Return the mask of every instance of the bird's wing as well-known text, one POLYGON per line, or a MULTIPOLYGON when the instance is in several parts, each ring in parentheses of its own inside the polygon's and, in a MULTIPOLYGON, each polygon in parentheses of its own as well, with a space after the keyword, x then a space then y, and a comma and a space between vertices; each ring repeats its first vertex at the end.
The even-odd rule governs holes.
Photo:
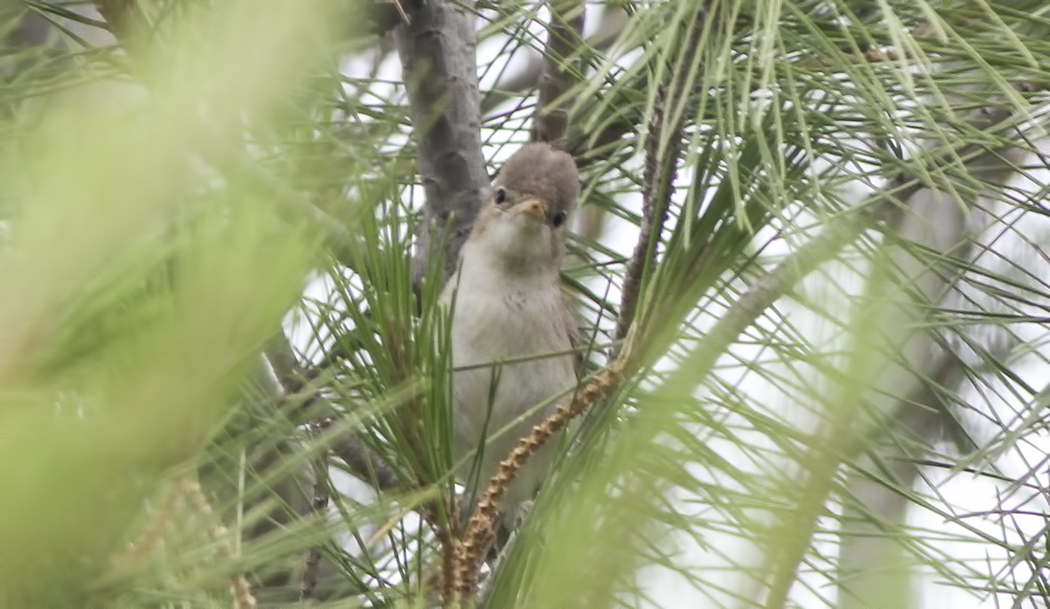
POLYGON ((582 343, 578 325, 567 300, 563 295, 560 311, 560 320, 568 337, 570 345, 573 350, 574 369, 578 380, 582 377, 584 369, 585 359, 582 348, 582 343))

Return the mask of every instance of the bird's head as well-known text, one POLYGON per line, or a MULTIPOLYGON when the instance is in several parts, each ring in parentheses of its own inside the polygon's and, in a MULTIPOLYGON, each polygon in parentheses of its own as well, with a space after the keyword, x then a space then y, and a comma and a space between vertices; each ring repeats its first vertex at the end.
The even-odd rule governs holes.
POLYGON ((479 214, 469 238, 487 254, 498 259, 493 261, 504 266, 526 270, 558 270, 564 251, 567 218, 579 194, 579 181, 577 169, 571 156, 544 143, 532 143, 517 151, 506 163, 494 182, 479 214))

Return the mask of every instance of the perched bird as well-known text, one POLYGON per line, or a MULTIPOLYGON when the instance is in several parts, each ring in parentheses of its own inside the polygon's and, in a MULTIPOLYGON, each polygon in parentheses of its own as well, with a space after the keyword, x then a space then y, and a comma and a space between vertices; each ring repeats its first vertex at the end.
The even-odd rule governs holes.
MULTIPOLYGON (((459 268, 445 287, 441 301, 452 307, 451 335, 453 414, 456 459, 479 453, 456 473, 460 482, 467 484, 476 462, 478 488, 483 488, 515 443, 550 412, 554 403, 535 411, 506 430, 517 418, 576 385, 580 356, 572 351, 578 344, 578 328, 561 291, 559 273, 565 247, 567 217, 579 193, 578 172, 571 156, 542 143, 528 144, 511 157, 497 176, 460 254, 459 268)), ((554 443, 548 443, 530 458, 505 496, 502 522, 511 527, 524 504, 531 500, 543 479, 553 457, 554 443)))

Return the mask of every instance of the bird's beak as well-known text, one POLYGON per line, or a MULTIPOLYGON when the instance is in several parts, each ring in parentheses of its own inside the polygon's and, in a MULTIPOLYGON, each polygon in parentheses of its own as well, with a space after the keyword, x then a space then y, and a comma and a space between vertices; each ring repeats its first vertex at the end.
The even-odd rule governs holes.
POLYGON ((523 201, 519 204, 521 208, 521 213, 542 223, 546 223, 546 215, 544 207, 540 200, 534 198, 530 198, 523 201))

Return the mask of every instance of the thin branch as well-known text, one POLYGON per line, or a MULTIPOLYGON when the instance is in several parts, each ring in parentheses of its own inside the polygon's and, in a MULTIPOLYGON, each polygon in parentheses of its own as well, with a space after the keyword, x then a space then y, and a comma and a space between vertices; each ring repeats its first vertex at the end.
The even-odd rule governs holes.
POLYGON ((531 131, 531 140, 549 143, 564 150, 567 139, 571 98, 568 93, 580 79, 582 74, 580 52, 585 15, 585 8, 583 0, 550 0, 549 5, 551 18, 548 27, 548 36, 543 55, 543 68, 538 80, 539 92, 538 101, 531 131))
MULTIPOLYGON (((374 452, 363 442, 358 434, 348 431, 344 431, 331 441, 330 449, 332 454, 344 462, 350 471, 358 478, 380 491, 390 491, 402 489, 403 485, 392 469, 374 452)), ((328 418, 318 422, 322 431, 329 429, 336 422, 332 419, 328 418)))
POLYGON ((94 5, 106 23, 110 32, 130 55, 133 51, 137 51, 138 37, 143 35, 148 25, 148 21, 138 4, 138 0, 94 0, 94 5))
MULTIPOLYGON (((327 451, 323 451, 314 461, 314 477, 310 508, 310 512, 322 522, 329 502, 329 489, 327 451)), ((300 592, 300 601, 304 602, 316 599, 316 590, 321 558, 321 551, 316 545, 309 548, 306 552, 300 592)), ((320 430, 313 425, 312 436, 316 438, 320 435, 320 430)))
POLYGON ((476 37, 473 14, 459 4, 446 0, 403 0, 402 4, 411 21, 394 29, 402 66, 418 150, 417 163, 426 198, 422 222, 418 228, 416 257, 414 263, 414 281, 417 286, 428 269, 432 257, 443 253, 436 248, 447 238, 444 264, 445 278, 451 276, 488 184, 480 138, 480 118, 476 55, 476 37))
MULTIPOLYGON (((696 17, 685 38, 680 74, 672 74, 673 86, 669 95, 665 84, 659 84, 655 95, 654 108, 645 142, 646 157, 643 178, 643 206, 639 237, 632 256, 626 267, 620 309, 614 337, 617 342, 624 339, 633 323, 644 276, 656 262, 656 252, 663 228, 667 220, 677 171, 677 165, 683 144, 682 134, 687 117, 684 112, 674 115, 674 109, 681 107, 688 92, 687 85, 692 79, 686 75, 697 69, 695 65, 707 14, 703 8, 698 8, 696 17), (673 121, 669 128, 667 123, 669 119, 673 121)), ((618 348, 614 346, 614 355, 618 348)))
POLYGON ((354 12, 367 14, 368 18, 369 32, 382 37, 402 23, 409 23, 410 19, 404 8, 404 0, 358 0, 358 6, 350 9, 354 12))
MULTIPOLYGON (((537 86, 549 63, 545 55, 538 52, 533 52, 528 55, 524 66, 497 82, 494 87, 483 95, 480 105, 482 116, 487 116, 501 104, 509 100, 519 100, 528 92, 537 86)), ((622 8, 607 6, 603 12, 597 31, 583 41, 581 47, 590 52, 606 52, 617 41, 627 21, 627 14, 622 8)), ((583 57, 573 63, 579 66, 582 74, 583 57)), ((635 47, 624 49, 629 52, 635 47)), ((581 30, 576 29, 578 35, 581 30)))
MULTIPOLYGON (((338 410, 323 396, 309 386, 310 373, 300 365, 292 347, 283 333, 271 340, 265 350, 266 357, 286 395, 297 394, 307 394, 300 407, 301 411, 308 412, 321 432, 328 431, 335 423, 334 415, 338 410)), ((346 430, 331 440, 330 448, 333 454, 344 462, 353 475, 378 490, 384 491, 402 488, 398 477, 380 457, 370 450, 356 433, 346 430)))

